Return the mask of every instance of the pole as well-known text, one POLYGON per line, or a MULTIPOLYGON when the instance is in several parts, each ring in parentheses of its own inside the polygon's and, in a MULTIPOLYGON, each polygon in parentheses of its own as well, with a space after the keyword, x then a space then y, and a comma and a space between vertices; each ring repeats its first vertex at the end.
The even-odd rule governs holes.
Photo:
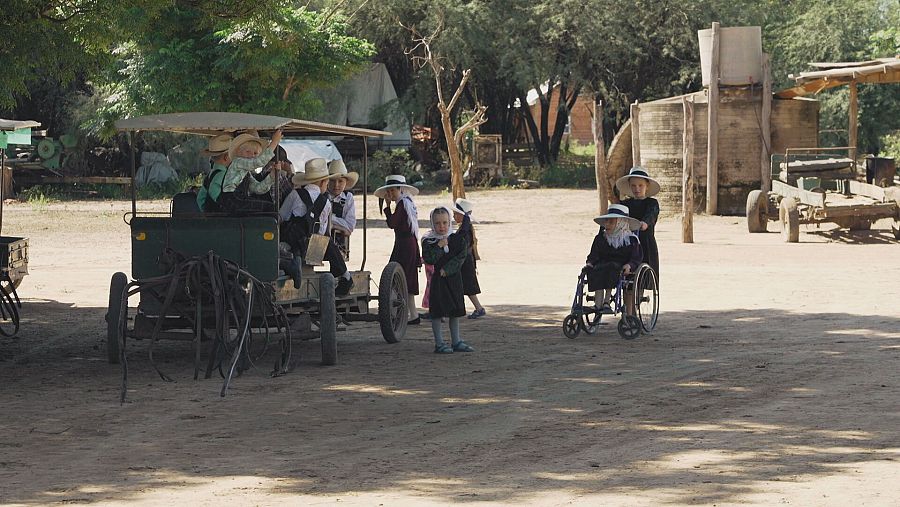
POLYGON ((2 235, 2 228, 3 206, 3 201, 5 197, 3 191, 6 183, 5 178, 6 171, 5 170, 5 149, 0 148, 0 235, 2 235))
POLYGON ((605 147, 603 131, 603 108, 602 101, 596 98, 593 102, 592 113, 593 115, 592 130, 595 146, 595 169, 596 181, 599 203, 599 214, 602 215, 607 212, 609 201, 609 195, 607 191, 608 184, 605 147))
POLYGON ((363 160, 363 223, 363 253, 362 262, 360 267, 360 271, 364 271, 366 262, 367 250, 367 199, 366 199, 368 191, 367 179, 368 173, 368 154, 367 137, 363 136, 364 159, 363 160))
POLYGON ((639 117, 640 107, 637 100, 630 106, 631 122, 632 154, 633 161, 632 166, 641 166, 640 141, 640 136, 639 117))
POLYGON ((685 95, 682 99, 684 117, 683 130, 683 156, 682 209, 683 213, 682 224, 682 243, 693 243, 694 182, 693 178, 694 128, 693 129, 694 116, 693 99, 689 100, 685 95))
POLYGON ((718 22, 712 22, 712 49, 708 95, 707 165, 706 212, 711 215, 717 214, 717 198, 718 188, 717 175, 718 111, 719 89, 718 91, 719 71, 720 36, 718 22))
POLYGON ((857 149, 858 109, 858 101, 857 80, 852 80, 849 85, 850 102, 849 105, 849 135, 850 157, 853 162, 853 167, 855 171, 857 149))
POLYGON ((762 62, 763 76, 761 115, 761 139, 760 162, 761 189, 764 194, 771 190, 771 168, 770 164, 771 146, 771 120, 772 98, 772 82, 770 70, 770 59, 769 55, 764 53, 762 62))

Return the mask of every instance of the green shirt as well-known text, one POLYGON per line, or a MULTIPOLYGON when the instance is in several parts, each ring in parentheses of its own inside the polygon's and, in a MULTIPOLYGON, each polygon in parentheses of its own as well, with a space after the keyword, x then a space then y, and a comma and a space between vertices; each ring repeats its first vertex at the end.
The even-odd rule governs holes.
MULTIPOLYGON (((232 161, 225 174, 221 191, 224 192, 234 192, 238 185, 243 181, 245 177, 256 169, 262 167, 274 157, 274 150, 267 147, 258 157, 251 159, 247 158, 237 157, 232 161)), ((256 194, 262 194, 268 192, 274 181, 274 174, 278 171, 271 171, 269 175, 262 181, 258 181, 254 178, 250 177, 249 188, 250 192, 256 194)))
POLYGON ((204 184, 197 193, 197 203, 200 210, 205 210, 207 201, 217 202, 223 187, 223 181, 227 171, 227 167, 219 163, 213 163, 210 172, 211 177, 208 185, 204 184))

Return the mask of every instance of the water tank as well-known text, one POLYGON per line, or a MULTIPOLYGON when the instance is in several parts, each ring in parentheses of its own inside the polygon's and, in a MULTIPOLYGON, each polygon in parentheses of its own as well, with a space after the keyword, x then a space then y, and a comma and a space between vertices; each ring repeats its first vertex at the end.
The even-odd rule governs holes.
MULTIPOLYGON (((719 86, 738 86, 762 82, 762 62, 761 29, 758 25, 747 27, 727 27, 719 28, 719 86)), ((710 84, 710 71, 712 55, 712 29, 698 30, 698 33, 703 87, 710 84)))

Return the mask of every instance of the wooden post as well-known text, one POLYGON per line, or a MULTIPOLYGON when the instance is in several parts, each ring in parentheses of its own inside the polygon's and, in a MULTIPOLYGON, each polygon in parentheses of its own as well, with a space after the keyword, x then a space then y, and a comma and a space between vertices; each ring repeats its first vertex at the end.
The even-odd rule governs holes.
POLYGON ((710 71, 710 80, 708 92, 708 130, 707 159, 706 212, 711 215, 717 214, 717 195, 718 191, 717 174, 718 112, 719 51, 720 41, 719 22, 712 22, 712 49, 710 71))
POLYGON ((849 85, 849 93, 850 97, 849 110, 849 127, 848 129, 849 135, 850 157, 853 162, 853 168, 855 168, 857 149, 857 133, 858 125, 857 121, 858 115, 858 107, 857 80, 852 80, 849 85))
POLYGON ((686 96, 682 98, 684 116, 683 133, 683 178, 682 193, 683 197, 682 240, 683 243, 693 243, 694 182, 693 175, 694 131, 693 124, 694 120, 693 97, 689 100, 686 96))
POLYGON ((641 166, 640 141, 640 137, 639 116, 640 108, 637 100, 630 106, 631 124, 631 129, 633 166, 641 166))
POLYGON ((595 145, 595 170, 596 180, 599 202, 599 210, 601 216, 608 211, 609 195, 606 188, 609 186, 607 175, 605 144, 603 133, 603 106, 601 100, 596 98, 593 102, 592 112, 593 116, 592 129, 595 145))
POLYGON ((769 55, 764 53, 762 61, 763 80, 761 110, 761 138, 760 163, 761 189, 764 194, 771 189, 771 167, 770 163, 771 149, 771 120, 772 98, 772 83, 770 69, 770 60, 769 55))

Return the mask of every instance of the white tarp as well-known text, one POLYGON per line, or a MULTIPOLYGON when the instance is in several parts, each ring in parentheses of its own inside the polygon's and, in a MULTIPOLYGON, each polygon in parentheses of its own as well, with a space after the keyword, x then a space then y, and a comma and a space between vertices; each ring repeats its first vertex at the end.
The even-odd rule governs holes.
MULTIPOLYGON (((357 126, 367 126, 371 128, 381 128, 381 125, 372 125, 377 121, 372 118, 374 109, 397 101, 397 94, 386 68, 384 64, 376 63, 330 92, 324 97, 326 113, 321 120, 340 125, 357 126)), ((394 114, 387 117, 388 124, 382 128, 393 135, 382 138, 387 142, 406 145, 411 144, 410 124, 394 114)))
POLYGON ((170 164, 165 154, 152 152, 143 152, 141 155, 141 165, 138 169, 135 176, 135 184, 139 187, 143 186, 149 183, 162 183, 177 178, 177 174, 170 164))
POLYGON ((288 158, 293 165, 295 172, 303 172, 306 162, 315 158, 324 158, 328 162, 335 160, 342 160, 342 156, 333 142, 325 140, 294 140, 285 139, 279 145, 285 149, 288 158))

